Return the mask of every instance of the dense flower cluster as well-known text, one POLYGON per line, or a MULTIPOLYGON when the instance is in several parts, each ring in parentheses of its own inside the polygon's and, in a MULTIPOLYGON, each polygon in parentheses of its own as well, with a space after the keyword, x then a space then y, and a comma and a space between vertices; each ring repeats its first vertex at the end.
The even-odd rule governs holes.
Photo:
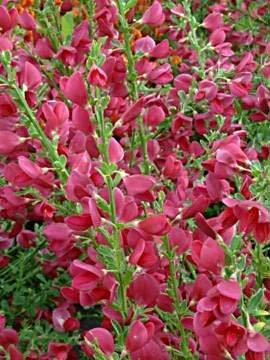
POLYGON ((269 1, 209 1, 115 0, 75 1, 67 0, 21 1, 3 0, 0 7, 0 259, 1 312, 0 317, 0 359, 56 359, 60 360, 95 359, 161 360, 174 359, 224 360, 229 359, 267 360, 270 355, 270 259, 270 201, 270 74, 269 1))

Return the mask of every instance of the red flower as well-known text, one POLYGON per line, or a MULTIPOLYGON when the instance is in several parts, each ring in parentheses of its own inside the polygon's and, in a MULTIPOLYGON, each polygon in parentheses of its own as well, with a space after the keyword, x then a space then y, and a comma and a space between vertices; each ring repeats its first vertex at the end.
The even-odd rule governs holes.
POLYGON ((215 317, 222 319, 228 315, 232 314, 236 310, 238 302, 241 297, 241 289, 238 283, 234 281, 230 280, 224 281, 219 283, 213 288, 208 291, 207 296, 201 299, 198 303, 197 307, 197 311, 201 312, 213 312, 215 317))
POLYGON ((211 101, 216 97, 218 89, 216 84, 213 82, 208 80, 204 80, 199 83, 199 87, 198 91, 195 96, 195 100, 198 101, 205 99, 209 101, 211 101))
POLYGON ((161 215, 157 215, 155 216, 151 216, 144 220, 139 223, 138 227, 145 232, 152 235, 156 235, 159 236, 167 234, 170 230, 170 226, 166 217, 167 216, 161 215))
POLYGON ((49 356, 58 360, 67 360, 69 357, 69 353, 71 352, 72 346, 69 344, 60 343, 56 342, 50 342, 48 346, 48 354, 49 356))
POLYGON ((164 344, 159 340, 158 335, 158 329, 156 327, 154 322, 150 321, 143 323, 139 320, 136 320, 131 326, 126 339, 126 348, 129 353, 132 360, 146 359, 153 360, 169 360, 169 355, 164 344))
POLYGON ((182 254, 189 249, 190 246, 192 241, 192 236, 191 232, 189 232, 180 228, 173 227, 170 231, 168 235, 169 241, 171 248, 175 248, 178 255, 182 254))
POLYGON ((62 78, 61 86, 62 90, 69 100, 80 106, 82 106, 86 105, 87 101, 87 93, 84 81, 83 80, 81 73, 77 71, 72 74, 70 78, 66 79, 62 78))
POLYGON ((165 118, 165 113, 162 107, 157 105, 153 105, 151 106, 150 106, 144 115, 144 122, 149 126, 155 127, 161 123, 165 118))
POLYGON ((77 231, 84 231, 88 229, 92 224, 92 219, 90 215, 86 214, 81 214, 83 215, 71 215, 65 218, 65 222, 69 227, 71 229, 77 231))
POLYGON ((99 269, 93 266, 94 265, 87 264, 79 260, 75 260, 72 264, 72 270, 71 270, 74 277, 73 276, 72 286, 76 289, 80 290, 81 291, 89 291, 95 288, 98 283, 103 276, 103 272, 99 269))
POLYGON ((5 6, 1 5, 0 8, 0 26, 1 32, 6 32, 16 25, 18 14, 16 8, 12 7, 9 11, 5 6))
POLYGON ((164 64, 157 67, 148 73, 147 78, 148 81, 154 83, 158 85, 163 85, 168 83, 173 80, 172 70, 170 64, 164 64))
POLYGON ((110 137, 108 149, 109 157, 110 162, 114 163, 118 163, 119 162, 123 159, 124 155, 124 151, 122 147, 119 143, 119 142, 115 140, 116 139, 112 137, 111 139, 110 137))
POLYGON ((136 175, 133 175, 125 177, 123 181, 129 195, 135 196, 139 194, 142 194, 150 190, 154 186, 155 182, 154 178, 151 176, 144 175, 140 174, 136 175))
POLYGON ((40 84, 42 80, 41 74, 39 70, 34 65, 29 62, 26 61, 24 66, 22 82, 24 86, 25 86, 27 90, 33 90, 37 88, 40 84))
POLYGON ((144 346, 147 343, 149 335, 146 327, 141 321, 137 320, 131 326, 126 339, 126 347, 129 352, 132 352, 137 350, 144 346))
POLYGON ((20 145, 21 141, 18 135, 10 131, 9 131, 4 130, 0 131, 0 154, 3 155, 7 155, 14 151, 16 148, 16 147, 20 145))
POLYGON ((236 200, 228 198, 223 200, 223 201, 228 207, 232 209, 234 217, 239 220, 239 230, 245 233, 252 233, 257 241, 260 243, 264 243, 270 241, 270 216, 269 211, 259 204, 251 200, 236 200))
POLYGON ((215 240, 208 238, 205 242, 201 243, 200 241, 194 241, 192 245, 192 259, 199 268, 218 274, 223 266, 225 257, 224 252, 220 246, 219 246, 215 240))
POLYGON ((214 13, 210 13, 204 20, 203 24, 205 28, 211 31, 213 31, 223 26, 223 23, 222 14, 217 12, 212 12, 214 13))
POLYGON ((128 293, 129 297, 133 299, 138 305, 150 306, 154 305, 160 292, 159 284, 156 279, 152 276, 148 274, 143 274, 138 276, 135 280, 133 280, 128 289, 128 293))
POLYGON ((105 355, 110 356, 114 351, 114 340, 110 332, 107 330, 103 328, 95 328, 93 329, 88 331, 84 336, 85 344, 84 348, 87 354, 90 356, 94 355, 94 350, 91 344, 93 343, 97 344, 99 348, 105 355))
POLYGON ((95 65, 92 65, 87 78, 90 84, 96 86, 103 88, 106 86, 107 82, 107 76, 105 72, 102 69, 95 65))
POLYGON ((80 328, 80 323, 78 319, 73 318, 68 310, 69 309, 62 307, 64 308, 57 308, 53 310, 52 315, 52 321, 55 329, 60 332, 71 331, 73 331, 80 328))

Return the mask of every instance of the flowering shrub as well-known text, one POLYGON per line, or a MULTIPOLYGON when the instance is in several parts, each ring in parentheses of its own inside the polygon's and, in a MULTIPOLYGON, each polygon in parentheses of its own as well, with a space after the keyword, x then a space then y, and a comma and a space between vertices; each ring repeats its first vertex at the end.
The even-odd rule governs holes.
POLYGON ((55 359, 59 360, 96 359, 166 360, 171 359, 223 360, 227 359, 268 360, 270 355, 270 246, 270 72, 269 1, 149 0, 63 0, 2 0, 0 7, 0 271, 1 302, 0 325, 0 359, 55 359))

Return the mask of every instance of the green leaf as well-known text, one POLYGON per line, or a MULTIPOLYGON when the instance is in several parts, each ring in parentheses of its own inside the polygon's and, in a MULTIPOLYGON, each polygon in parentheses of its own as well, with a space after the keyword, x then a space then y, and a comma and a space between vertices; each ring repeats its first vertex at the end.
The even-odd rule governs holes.
POLYGON ((66 159, 65 155, 60 155, 59 157, 59 161, 62 167, 64 168, 66 166, 67 162, 67 157, 66 159))
POLYGON ((262 289, 260 289, 250 298, 249 303, 247 309, 249 313, 252 312, 253 314, 254 310, 258 310, 258 308, 262 300, 264 294, 264 290, 262 289))
POLYGON ((231 250, 234 252, 240 249, 241 242, 242 240, 242 236, 238 234, 239 235, 234 236, 234 237, 231 243, 231 250))
POLYGON ((129 11, 129 10, 135 6, 137 2, 137 0, 130 0, 126 3, 125 8, 125 12, 129 11))
POLYGON ((270 313, 268 311, 262 310, 256 310, 258 311, 254 311, 253 314, 254 316, 259 317, 267 317, 265 316, 269 317, 270 315, 270 313))
POLYGON ((100 196, 96 194, 96 200, 99 207, 104 211, 108 213, 110 211, 110 207, 108 203, 100 196))
POLYGON ((62 35, 64 39, 65 42, 69 37, 70 37, 73 31, 74 25, 74 21, 72 12, 67 12, 63 17, 62 15, 61 22, 62 35))

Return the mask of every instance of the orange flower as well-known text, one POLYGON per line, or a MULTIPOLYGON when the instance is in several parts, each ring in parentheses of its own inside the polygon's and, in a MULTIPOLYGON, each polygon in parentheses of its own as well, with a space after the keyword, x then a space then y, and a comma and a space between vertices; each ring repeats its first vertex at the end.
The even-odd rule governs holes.
POLYGON ((118 119, 119 121, 119 115, 118 114, 114 112, 115 113, 111 114, 110 118, 113 124, 115 124, 118 119))
POLYGON ((62 5, 62 0, 55 0, 55 5, 60 6, 62 5))
POLYGON ((34 18, 35 18, 35 12, 31 10, 28 10, 29 14, 34 18))
POLYGON ((78 8, 76 7, 75 6, 72 10, 73 16, 76 17, 80 15, 80 12, 78 8))
POLYGON ((133 30, 133 40, 135 41, 141 38, 142 36, 142 34, 140 30, 135 28, 133 30))
POLYGON ((16 7, 17 10, 20 15, 24 10, 24 9, 21 4, 17 4, 16 7))
POLYGON ((145 12, 147 8, 151 5, 152 1, 150 0, 137 0, 137 4, 136 5, 137 9, 141 12, 145 12))
POLYGON ((21 4, 23 8, 29 7, 33 5, 34 1, 35 0, 22 0, 21 4))
POLYGON ((81 13, 82 11, 82 16, 83 20, 89 19, 88 18, 88 13, 86 8, 83 4, 82 8, 81 13))
POLYGON ((164 27, 162 28, 163 27, 158 27, 156 28, 155 29, 155 37, 157 38, 161 37, 164 33, 164 27))
POLYGON ((128 60, 126 56, 124 55, 122 55, 123 60, 126 66, 128 64, 128 60))
POLYGON ((25 34, 24 39, 26 42, 33 42, 34 37, 33 36, 33 32, 31 31, 29 31, 25 34))
POLYGON ((182 59, 181 57, 177 55, 173 55, 171 58, 171 62, 173 65, 177 65, 181 64, 182 60, 182 59))

